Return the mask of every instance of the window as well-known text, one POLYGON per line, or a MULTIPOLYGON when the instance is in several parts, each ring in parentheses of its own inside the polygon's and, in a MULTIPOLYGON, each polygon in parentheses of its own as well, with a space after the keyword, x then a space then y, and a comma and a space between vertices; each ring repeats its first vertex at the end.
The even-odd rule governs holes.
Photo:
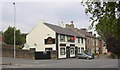
POLYGON ((65 42, 65 35, 60 35, 60 42, 65 42))
POLYGON ((65 48, 60 48, 60 55, 65 55, 65 48))
POLYGON ((70 48, 70 54, 74 54, 74 48, 70 48))
POLYGON ((81 53, 85 52, 84 51, 84 48, 81 48, 81 53))
POLYGON ((78 38, 78 43, 80 43, 80 38, 78 38))

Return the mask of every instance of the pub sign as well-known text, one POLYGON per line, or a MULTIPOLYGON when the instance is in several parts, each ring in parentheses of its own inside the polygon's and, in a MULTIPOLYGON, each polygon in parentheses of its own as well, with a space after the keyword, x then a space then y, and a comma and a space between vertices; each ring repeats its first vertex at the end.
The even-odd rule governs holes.
POLYGON ((55 44, 55 39, 51 38, 53 37, 47 37, 49 38, 45 39, 45 44, 55 44))

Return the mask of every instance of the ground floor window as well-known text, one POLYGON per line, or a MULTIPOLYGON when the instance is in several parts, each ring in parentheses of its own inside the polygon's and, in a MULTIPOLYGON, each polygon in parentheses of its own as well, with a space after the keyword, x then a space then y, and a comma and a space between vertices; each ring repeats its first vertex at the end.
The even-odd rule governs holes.
POLYGON ((84 48, 81 48, 81 53, 85 52, 84 51, 84 48))
POLYGON ((78 48, 78 53, 80 53, 80 48, 78 48))
POLYGON ((74 54, 74 48, 70 48, 70 54, 74 54))
POLYGON ((60 48, 60 55, 65 55, 65 48, 60 48))

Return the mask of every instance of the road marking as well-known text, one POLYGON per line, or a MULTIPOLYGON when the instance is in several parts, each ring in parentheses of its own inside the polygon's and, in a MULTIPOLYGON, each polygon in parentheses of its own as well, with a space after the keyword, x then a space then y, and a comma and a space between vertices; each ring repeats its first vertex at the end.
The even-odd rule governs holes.
POLYGON ((99 68, 108 68, 112 67, 113 68, 112 66, 114 66, 115 69, 117 67, 118 69, 117 65, 113 64, 115 65, 111 65, 99 66, 99 68))
POLYGON ((47 66, 44 64, 39 65, 35 65, 25 64, 13 64, 16 66, 28 66, 26 67, 31 66, 29 67, 34 66, 47 66))

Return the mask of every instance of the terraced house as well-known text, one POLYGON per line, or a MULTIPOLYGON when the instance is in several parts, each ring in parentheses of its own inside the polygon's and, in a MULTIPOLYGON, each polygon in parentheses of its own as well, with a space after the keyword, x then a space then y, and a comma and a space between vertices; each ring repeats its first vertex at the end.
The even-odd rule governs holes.
POLYGON ((73 21, 72 20, 72 24, 66 24, 66 28, 69 28, 82 35, 86 38, 85 41, 85 45, 86 51, 92 53, 96 53, 97 49, 95 48, 97 48, 96 43, 97 43, 96 40, 97 40, 95 35, 92 34, 92 32, 88 32, 86 28, 81 29, 75 28, 74 27, 73 21))
POLYGON ((85 36, 69 28, 64 27, 66 26, 61 26, 61 25, 59 26, 43 22, 42 20, 35 28, 34 26, 34 29, 27 35, 26 39, 26 43, 24 47, 23 46, 23 50, 35 50, 35 57, 36 59, 40 59, 49 58, 49 59, 53 57, 53 56, 50 55, 55 54, 57 55, 54 55, 54 58, 60 59, 63 58, 71 58, 76 57, 77 54, 83 52, 84 52, 85 48, 85 38, 86 40, 85 36))

